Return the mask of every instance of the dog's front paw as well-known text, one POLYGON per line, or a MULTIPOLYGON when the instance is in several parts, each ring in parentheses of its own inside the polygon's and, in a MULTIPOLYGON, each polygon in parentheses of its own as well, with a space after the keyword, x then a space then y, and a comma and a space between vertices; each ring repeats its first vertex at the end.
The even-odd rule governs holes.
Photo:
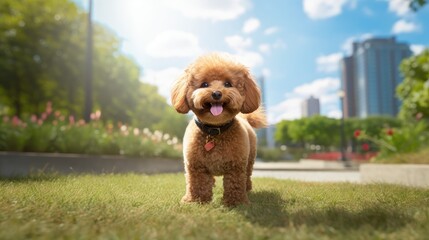
POLYGON ((190 196, 186 195, 182 197, 181 202, 184 203, 189 203, 193 202, 190 196))
POLYGON ((211 201, 211 197, 210 199, 194 198, 192 196, 186 195, 182 197, 181 202, 184 203, 198 203, 202 204, 209 203, 211 201))

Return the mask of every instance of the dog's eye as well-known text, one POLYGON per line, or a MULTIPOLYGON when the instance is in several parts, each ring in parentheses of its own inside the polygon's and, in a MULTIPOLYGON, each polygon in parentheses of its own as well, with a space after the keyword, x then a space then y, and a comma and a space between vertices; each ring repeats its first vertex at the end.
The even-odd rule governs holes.
POLYGON ((225 81, 224 86, 228 88, 232 87, 232 84, 230 82, 226 82, 225 81))
POLYGON ((200 87, 202 88, 206 88, 210 86, 209 85, 207 82, 203 82, 200 87))

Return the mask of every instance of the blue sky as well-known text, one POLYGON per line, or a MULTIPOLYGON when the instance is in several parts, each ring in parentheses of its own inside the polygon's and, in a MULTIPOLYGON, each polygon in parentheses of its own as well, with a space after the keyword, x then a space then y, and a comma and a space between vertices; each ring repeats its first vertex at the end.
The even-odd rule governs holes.
MULTIPOLYGON (((349 53, 352 42, 374 37, 385 37, 396 36, 398 41, 409 43, 416 54, 429 45, 429 7, 427 6, 416 13, 409 11, 406 0, 216 0, 187 0, 175 1, 161 0, 153 1, 131 0, 94 0, 94 20, 113 30, 122 41, 122 50, 136 61, 142 69, 141 81, 157 85, 161 94, 168 98, 171 84, 196 57, 207 52, 220 51, 232 54, 249 67, 255 77, 266 76, 266 101, 269 120, 272 124, 282 119, 292 119, 301 117, 300 103, 303 99, 313 95, 321 99, 321 114, 333 117, 340 117, 338 93, 340 86, 338 67, 338 60, 349 53)), ((79 4, 87 9, 87 0, 75 0, 79 4)))

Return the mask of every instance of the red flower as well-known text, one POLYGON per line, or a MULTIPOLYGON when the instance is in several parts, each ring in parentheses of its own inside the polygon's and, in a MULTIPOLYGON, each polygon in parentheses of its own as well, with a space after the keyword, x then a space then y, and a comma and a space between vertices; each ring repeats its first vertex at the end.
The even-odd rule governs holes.
POLYGON ((387 128, 386 134, 390 136, 392 136, 394 133, 393 129, 389 128, 388 130, 387 128))
POLYGON ((363 143, 362 146, 361 145, 363 151, 369 151, 370 149, 370 147, 368 143, 363 143))
POLYGON ((354 133, 354 137, 357 138, 360 136, 361 132, 361 130, 355 130, 354 133))

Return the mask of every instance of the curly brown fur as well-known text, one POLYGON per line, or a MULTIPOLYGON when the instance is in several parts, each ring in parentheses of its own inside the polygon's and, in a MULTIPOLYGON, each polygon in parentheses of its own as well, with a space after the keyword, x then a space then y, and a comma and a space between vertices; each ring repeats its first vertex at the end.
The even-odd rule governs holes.
POLYGON ((266 126, 266 118, 260 108, 261 98, 261 93, 246 67, 223 54, 213 53, 199 58, 185 70, 185 72, 174 84, 171 96, 172 104, 179 113, 194 112, 199 121, 207 125, 221 126, 233 121, 231 127, 220 135, 214 136, 215 147, 208 151, 204 148, 208 134, 204 133, 193 121, 188 124, 183 141, 184 149, 184 159, 186 182, 186 193, 182 200, 184 202, 191 202, 206 203, 212 201, 212 191, 214 184, 214 176, 224 175, 224 186, 223 203, 228 206, 235 206, 239 204, 249 203, 247 192, 252 189, 251 176, 256 155, 256 135, 252 127, 258 128, 266 126), (220 97, 214 95, 215 91, 220 97))

